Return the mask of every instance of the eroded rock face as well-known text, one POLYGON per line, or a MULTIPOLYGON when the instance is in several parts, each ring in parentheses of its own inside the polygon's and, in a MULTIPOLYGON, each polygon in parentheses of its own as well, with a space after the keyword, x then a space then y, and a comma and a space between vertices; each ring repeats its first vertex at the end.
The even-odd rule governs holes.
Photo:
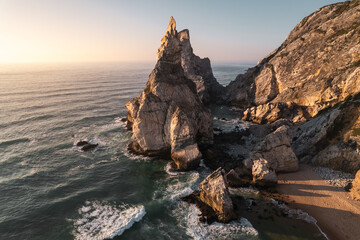
POLYGON ((351 196, 356 200, 360 201, 360 170, 358 171, 357 171, 354 181, 352 183, 352 187, 350 191, 351 192, 351 196))
POLYGON ((277 184, 277 178, 274 168, 273 170, 269 163, 266 159, 260 159, 262 158, 254 160, 253 159, 252 167, 253 183, 258 186, 263 187, 269 187, 273 186, 277 184))
POLYGON ((210 144, 213 140, 212 120, 210 112, 206 109, 197 94, 195 83, 186 76, 182 67, 182 42, 180 41, 182 34, 177 33, 174 20, 172 17, 158 53, 158 60, 151 74, 144 90, 140 95, 127 103, 126 105, 128 113, 128 126, 133 130, 133 142, 131 145, 132 150, 141 154, 156 155, 171 152, 171 156, 180 170, 188 170, 197 167, 201 154, 198 148, 198 144, 210 144))
POLYGON ((292 141, 292 146, 297 156, 303 161, 308 161, 313 163, 316 165, 327 167, 347 172, 354 173, 360 168, 360 103, 358 98, 350 98, 345 102, 338 106, 328 110, 327 112, 319 114, 319 115, 298 127, 293 136, 292 141))
POLYGON ((292 31, 282 45, 268 56, 259 62, 257 66, 251 69, 244 75, 240 75, 226 87, 227 101, 232 104, 251 108, 246 113, 246 119, 257 122, 270 123, 284 117, 295 122, 303 121, 316 115, 320 110, 344 100, 350 95, 354 95, 360 91, 360 1, 356 0, 326 6, 302 20, 292 31), (286 108, 290 110, 290 115, 287 111, 286 108))
POLYGON ((224 169, 219 168, 208 176, 204 181, 200 183, 199 188, 201 189, 200 196, 200 200, 212 208, 216 213, 220 222, 228 222, 236 218, 235 211, 234 213, 233 205, 228 188, 228 183, 227 183, 224 169))
POLYGON ((176 31, 175 24, 175 20, 171 17, 169 25, 167 32, 172 33, 163 37, 161 46, 158 51, 157 58, 159 59, 165 55, 168 55, 169 48, 173 49, 173 51, 180 52, 180 57, 181 65, 184 71, 185 76, 196 84, 196 89, 199 97, 204 104, 214 103, 218 102, 222 102, 224 92, 225 88, 217 82, 213 74, 209 58, 201 58, 195 55, 191 46, 190 41, 190 37, 188 29, 183 30, 178 33, 176 31))
POLYGON ((267 159, 269 166, 277 172, 288 172, 297 171, 299 167, 299 163, 298 159, 292 149, 291 146, 289 127, 285 125, 283 125, 265 137, 263 141, 254 148, 251 155, 251 159, 255 160, 258 159, 267 159))

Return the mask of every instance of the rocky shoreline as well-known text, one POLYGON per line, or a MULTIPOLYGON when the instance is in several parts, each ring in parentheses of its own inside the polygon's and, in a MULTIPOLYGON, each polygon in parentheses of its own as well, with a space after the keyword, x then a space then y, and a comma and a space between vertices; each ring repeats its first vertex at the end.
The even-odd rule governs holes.
MULTIPOLYGON (((331 184, 341 187, 347 186, 356 200, 359 195, 360 172, 353 181, 353 176, 360 168, 360 64, 360 45, 358 41, 360 32, 360 1, 354 1, 329 5, 322 8, 299 23, 280 47, 244 74, 239 76, 225 88, 219 84, 213 76, 209 58, 202 59, 193 53, 188 29, 177 32, 175 21, 172 17, 157 53, 157 62, 142 93, 126 104, 128 114, 127 125, 134 135, 128 149, 133 153, 172 159, 174 170, 186 171, 196 169, 202 158, 208 167, 214 171, 199 186, 200 190, 183 197, 183 200, 197 205, 203 213, 200 219, 209 223, 216 221, 225 223, 244 215, 243 206, 246 198, 234 198, 228 187, 237 188, 253 186, 260 189, 265 193, 272 193, 277 185, 279 173, 289 173, 298 171, 300 162, 317 165, 317 173, 331 184), (350 174, 341 173, 333 170, 339 170, 350 174)), ((286 213, 276 210, 272 210, 271 216, 286 217, 286 213)))

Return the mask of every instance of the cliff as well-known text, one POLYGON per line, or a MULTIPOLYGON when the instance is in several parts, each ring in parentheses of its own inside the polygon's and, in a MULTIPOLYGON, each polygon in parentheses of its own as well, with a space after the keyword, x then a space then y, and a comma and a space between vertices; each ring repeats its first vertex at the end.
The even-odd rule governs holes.
POLYGON ((323 109, 333 106, 360 91, 359 77, 360 79, 360 1, 356 0, 326 6, 305 18, 294 28, 281 46, 259 62, 257 66, 248 70, 245 74, 240 75, 226 87, 226 98, 228 103, 248 108, 244 114, 244 119, 260 123, 271 123, 283 117, 295 122, 304 121, 316 115, 323 109))

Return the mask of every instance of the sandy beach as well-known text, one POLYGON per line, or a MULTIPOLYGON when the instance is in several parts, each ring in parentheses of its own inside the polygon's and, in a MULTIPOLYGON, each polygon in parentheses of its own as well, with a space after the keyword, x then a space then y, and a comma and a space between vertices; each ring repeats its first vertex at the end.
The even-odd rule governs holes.
POLYGON ((279 178, 277 189, 279 193, 283 195, 284 201, 288 202, 291 208, 298 208, 308 213, 318 221, 318 225, 330 240, 340 240, 344 239, 349 240, 355 240, 359 239, 360 233, 360 202, 351 199, 350 194, 343 189, 330 185, 315 172, 311 166, 301 164, 299 172, 278 174, 278 180, 279 178))

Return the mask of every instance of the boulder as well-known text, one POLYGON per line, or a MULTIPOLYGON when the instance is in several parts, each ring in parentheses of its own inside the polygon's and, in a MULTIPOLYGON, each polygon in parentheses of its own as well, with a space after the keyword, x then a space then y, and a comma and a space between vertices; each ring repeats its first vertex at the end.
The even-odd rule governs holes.
POLYGON ((99 145, 96 143, 91 143, 85 140, 81 140, 76 143, 77 148, 78 146, 80 150, 84 151, 88 151, 96 148, 99 145))
POLYGON ((82 146, 89 144, 88 142, 84 140, 81 140, 77 142, 76 145, 77 146, 79 147, 82 146))
POLYGON ((275 172, 271 167, 269 163, 266 159, 260 159, 254 160, 253 161, 252 167, 253 183, 258 186, 263 187, 269 187, 273 186, 277 184, 277 177, 275 172))
POLYGON ((299 167, 299 163, 298 159, 293 151, 291 147, 290 133, 289 130, 290 130, 289 126, 283 125, 277 129, 273 132, 269 134, 256 146, 254 148, 251 154, 251 160, 262 159, 266 159, 268 162, 270 167, 277 172, 290 172, 297 171, 299 167))
POLYGON ((204 181, 200 183, 199 188, 201 189, 200 196, 200 200, 204 203, 211 207, 216 213, 219 221, 224 222, 228 222, 236 218, 236 215, 233 208, 233 205, 228 188, 228 184, 225 176, 225 172, 222 168, 218 168, 218 169, 208 176, 204 181))
POLYGON ((83 151, 88 151, 94 149, 99 145, 97 144, 89 143, 85 145, 83 145, 80 149, 83 151))
POLYGON ((209 110, 205 108, 197 94, 195 83, 186 76, 182 64, 183 33, 178 33, 176 30, 175 20, 171 18, 165 35, 162 40, 161 46, 158 51, 158 60, 151 74, 144 90, 140 95, 127 103, 126 106, 128 113, 128 126, 132 129, 133 135, 132 142, 129 146, 132 151, 142 154, 149 155, 164 155, 170 153, 179 170, 189 170, 197 167, 201 156, 199 146, 213 143, 213 131, 212 118, 209 110))
POLYGON ((226 179, 229 185, 229 186, 233 187, 237 187, 248 186, 250 182, 246 179, 240 177, 238 173, 233 169, 231 169, 226 175, 226 179))
POLYGON ((354 181, 352 183, 352 188, 350 189, 350 193, 352 197, 356 200, 360 201, 360 170, 358 170, 355 177, 354 181))

